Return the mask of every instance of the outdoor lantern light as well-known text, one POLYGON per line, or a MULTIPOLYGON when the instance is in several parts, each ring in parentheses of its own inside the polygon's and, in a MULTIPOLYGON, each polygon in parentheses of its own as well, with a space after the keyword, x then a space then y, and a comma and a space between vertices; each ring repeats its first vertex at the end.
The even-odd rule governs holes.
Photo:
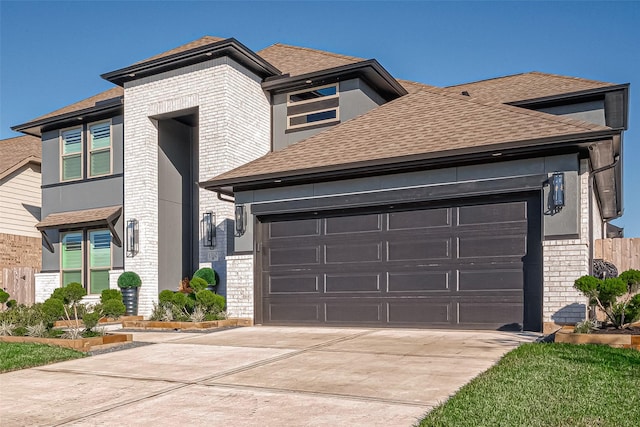
POLYGON ((244 205, 235 205, 235 236, 237 237, 241 236, 245 233, 246 229, 246 211, 244 205))
POLYGON ((138 252, 139 236, 138 221, 135 219, 128 219, 126 227, 126 238, 127 244, 126 253, 127 257, 134 257, 138 252))
POLYGON ((552 210, 556 212, 560 211, 565 204, 565 193, 564 195, 565 186, 564 173, 554 173, 551 178, 550 187, 552 207, 552 210))
POLYGON ((203 244, 204 247, 215 247, 216 227, 215 228, 216 221, 216 217, 214 213, 210 211, 203 213, 201 224, 202 228, 202 232, 203 244))

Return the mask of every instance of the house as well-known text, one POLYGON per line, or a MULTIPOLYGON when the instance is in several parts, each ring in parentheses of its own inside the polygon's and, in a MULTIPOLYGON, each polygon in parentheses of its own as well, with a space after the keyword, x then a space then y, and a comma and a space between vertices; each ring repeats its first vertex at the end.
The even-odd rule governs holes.
POLYGON ((395 79, 379 62, 278 43, 256 53, 234 39, 205 37, 129 66, 101 75, 115 85, 111 90, 12 128, 43 139, 42 220, 38 225, 48 250, 43 252, 43 271, 36 280, 40 300, 69 281, 82 281, 94 299, 102 289, 113 287, 123 269, 135 271, 141 276, 140 312, 148 316, 161 289, 176 289, 179 281, 199 267, 212 266, 221 277, 220 293, 226 294, 229 314, 265 324, 516 329, 539 330, 584 319, 587 301, 572 288, 574 279, 591 271, 594 240, 604 235, 608 221, 622 215, 622 133, 627 127, 628 85, 532 72, 442 88, 395 79))
POLYGON ((40 139, 32 136, 21 136, 0 141, 0 288, 9 290, 13 298, 17 298, 19 302, 26 303, 30 301, 23 299, 32 292, 17 293, 13 283, 5 283, 3 270, 15 267, 29 267, 39 271, 41 263, 41 237, 34 225, 40 221, 40 195, 41 144, 40 139))

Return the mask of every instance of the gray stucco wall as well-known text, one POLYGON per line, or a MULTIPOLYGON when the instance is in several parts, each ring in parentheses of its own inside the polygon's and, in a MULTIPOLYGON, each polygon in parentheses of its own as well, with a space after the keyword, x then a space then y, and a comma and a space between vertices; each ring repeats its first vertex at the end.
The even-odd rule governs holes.
MULTIPOLYGON (((386 102, 374 90, 361 79, 351 79, 339 83, 339 95, 340 123, 360 115, 386 102)), ((294 143, 298 142, 327 129, 330 125, 308 130, 299 129, 287 131, 287 111, 286 94, 277 94, 273 96, 272 104, 272 131, 273 151, 278 151, 294 143)))
POLYGON ((573 119, 581 120, 601 125, 606 125, 605 118, 605 109, 604 100, 585 102, 559 106, 536 109, 539 111, 555 115, 566 116, 573 119))
MULTIPOLYGON (((108 176, 61 183, 60 178, 60 151, 59 130, 45 131, 42 136, 42 219, 50 214, 110 206, 121 206, 123 202, 123 116, 116 116, 112 120, 112 169, 113 175, 108 176)), ((57 271, 60 267, 59 234, 56 230, 48 230, 47 234, 50 238, 54 246, 54 254, 43 248, 42 255, 42 271, 57 271)), ((123 248, 112 244, 112 265, 114 269, 123 268, 124 262, 124 222, 121 216, 116 223, 115 227, 123 242, 123 248)), ((83 152, 85 173, 87 162, 86 138, 83 152)), ((87 124, 83 124, 83 130, 87 130, 87 124)))
MULTIPOLYGON (((252 204, 280 201, 329 197, 339 195, 433 186, 442 186, 458 183, 481 181, 489 183, 498 178, 515 178, 534 175, 546 175, 556 172, 565 172, 565 191, 566 205, 559 213, 543 215, 544 238, 578 236, 580 231, 580 192, 578 176, 579 165, 577 155, 569 155, 546 157, 422 171, 303 185, 242 192, 236 192, 235 199, 237 204, 245 204, 250 213, 252 204)), ((253 251, 254 215, 249 215, 247 229, 244 235, 235 239, 235 252, 253 251)), ((544 192, 543 205, 547 211, 548 188, 541 182, 540 187, 544 192)))

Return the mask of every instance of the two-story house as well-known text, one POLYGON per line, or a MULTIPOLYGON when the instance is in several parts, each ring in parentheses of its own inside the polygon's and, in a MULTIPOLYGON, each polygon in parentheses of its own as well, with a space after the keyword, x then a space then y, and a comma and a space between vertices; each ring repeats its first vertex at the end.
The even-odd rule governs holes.
POLYGON ((627 124, 628 86, 534 72, 442 88, 396 79, 376 61, 279 44, 254 52, 234 39, 204 38, 102 76, 115 88, 12 129, 43 138, 42 197, 43 272, 36 277, 40 299, 72 280, 84 283, 91 297, 114 284, 123 269, 136 271, 142 277, 140 312, 149 314, 160 290, 177 288, 179 280, 203 266, 212 266, 219 273, 230 316, 251 318, 257 323, 287 325, 358 325, 393 327, 505 328, 540 330, 555 323, 577 322, 585 317, 586 301, 573 288, 573 279, 590 272, 594 239, 602 237, 607 221, 622 215, 621 172, 622 134, 627 124))

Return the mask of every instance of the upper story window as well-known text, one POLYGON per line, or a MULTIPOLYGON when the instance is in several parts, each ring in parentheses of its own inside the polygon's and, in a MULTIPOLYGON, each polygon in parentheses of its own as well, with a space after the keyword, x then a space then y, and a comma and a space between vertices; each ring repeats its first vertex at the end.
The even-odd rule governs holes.
POLYGON ((108 175, 112 173, 112 154, 111 121, 92 123, 85 127, 77 127, 60 131, 61 149, 60 176, 62 181, 69 181, 108 175), (84 155, 85 148, 88 153, 84 155), (85 168, 85 158, 87 163, 85 168))
POLYGON ((320 124, 339 122, 339 98, 338 83, 334 84, 298 91, 287 94, 287 129, 298 129, 320 124))
POLYGON ((61 181, 73 180, 82 178, 82 128, 73 128, 61 132, 61 181))
POLYGON ((111 122, 101 122, 103 123, 94 124, 89 126, 89 177, 111 174, 111 122))

